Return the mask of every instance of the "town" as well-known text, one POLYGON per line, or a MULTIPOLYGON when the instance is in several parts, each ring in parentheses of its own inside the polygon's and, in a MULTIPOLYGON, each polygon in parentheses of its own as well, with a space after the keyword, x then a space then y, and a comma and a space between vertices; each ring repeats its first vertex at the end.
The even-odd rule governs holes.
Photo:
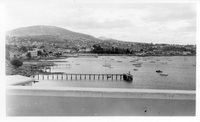
POLYGON ((77 56, 83 54, 89 54, 110 55, 121 55, 142 56, 183 56, 196 55, 196 45, 180 45, 162 44, 142 43, 134 43, 134 44, 130 42, 119 43, 115 42, 107 42, 105 43, 95 44, 92 46, 70 46, 57 43, 50 44, 46 43, 40 43, 30 44, 26 43, 22 44, 7 44, 6 47, 6 53, 7 59, 11 59, 15 57, 26 60, 35 59, 51 59, 60 57, 64 57, 77 56))

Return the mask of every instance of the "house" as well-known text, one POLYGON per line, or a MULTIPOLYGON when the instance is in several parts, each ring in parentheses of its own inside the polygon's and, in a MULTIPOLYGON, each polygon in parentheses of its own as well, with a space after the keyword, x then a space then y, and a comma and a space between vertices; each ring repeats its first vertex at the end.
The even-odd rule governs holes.
POLYGON ((85 48, 82 48, 77 51, 79 52, 85 52, 85 48))
POLYGON ((71 51, 71 49, 65 49, 64 52, 66 53, 70 53, 71 51))
POLYGON ((42 51, 44 50, 39 49, 35 49, 30 51, 29 49, 28 53, 31 53, 31 57, 37 57, 38 55, 38 51, 44 52, 42 51))
POLYGON ((80 48, 78 52, 91 52, 93 50, 90 48, 81 48, 81 50, 80 48))
POLYGON ((31 57, 36 57, 37 55, 37 51, 35 50, 31 51, 29 51, 27 52, 31 54, 31 57))
POLYGON ((92 48, 87 48, 86 47, 85 52, 91 52, 92 50, 92 48))
POLYGON ((183 51, 182 54, 185 55, 190 55, 192 53, 189 51, 183 51))
POLYGON ((8 56, 9 54, 9 59, 15 58, 20 56, 18 53, 14 52, 9 52, 8 56))

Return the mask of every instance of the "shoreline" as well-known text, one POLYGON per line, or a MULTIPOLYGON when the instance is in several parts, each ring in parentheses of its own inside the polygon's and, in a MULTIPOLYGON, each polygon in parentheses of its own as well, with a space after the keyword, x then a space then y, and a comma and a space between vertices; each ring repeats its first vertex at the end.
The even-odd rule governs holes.
MULTIPOLYGON (((90 53, 85 53, 86 55, 85 57, 88 57, 88 55, 86 54, 91 54, 91 58, 94 54, 95 56, 93 57, 100 56, 129 56, 144 57, 169 57, 184 56, 197 56, 195 55, 142 55, 144 56, 139 55, 127 54, 100 54, 90 53)), ((28 60, 28 59, 23 60, 23 61, 28 62, 40 62, 48 60, 52 61, 51 60, 59 59, 74 58, 84 57, 84 56, 85 55, 76 56, 76 55, 74 56, 67 56, 53 57, 49 58, 35 59, 28 60)), ((77 54, 79 54, 78 52, 77 54)))
POLYGON ((74 87, 41 87, 23 86, 8 86, 7 89, 7 94, 10 95, 22 95, 41 96, 47 96, 66 97, 70 97, 68 96, 75 97, 100 97, 119 98, 131 98, 150 99, 162 99, 181 100, 195 100, 196 98, 196 91, 194 90, 173 90, 153 89, 135 89, 115 88, 94 88, 74 87))

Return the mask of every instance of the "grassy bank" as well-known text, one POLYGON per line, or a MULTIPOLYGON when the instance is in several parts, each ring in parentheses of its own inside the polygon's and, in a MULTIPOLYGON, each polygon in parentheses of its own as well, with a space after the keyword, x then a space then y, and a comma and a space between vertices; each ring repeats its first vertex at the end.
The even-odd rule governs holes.
POLYGON ((17 68, 15 67, 11 64, 10 65, 10 61, 7 60, 6 63, 6 75, 21 75, 30 77, 32 75, 43 73, 42 68, 48 66, 53 66, 54 64, 54 63, 49 61, 45 61, 31 60, 23 62, 23 65, 17 68))

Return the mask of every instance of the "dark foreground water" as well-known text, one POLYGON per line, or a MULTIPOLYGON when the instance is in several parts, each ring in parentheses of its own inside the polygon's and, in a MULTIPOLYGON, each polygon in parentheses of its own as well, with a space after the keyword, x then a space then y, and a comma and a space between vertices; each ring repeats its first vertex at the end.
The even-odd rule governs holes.
POLYGON ((154 99, 150 99, 128 98, 106 98, 84 97, 70 97, 40 96, 13 95, 15 96, 9 95, 8 94, 7 99, 7 103, 6 112, 8 116, 195 116, 195 100, 186 100, 154 99))

